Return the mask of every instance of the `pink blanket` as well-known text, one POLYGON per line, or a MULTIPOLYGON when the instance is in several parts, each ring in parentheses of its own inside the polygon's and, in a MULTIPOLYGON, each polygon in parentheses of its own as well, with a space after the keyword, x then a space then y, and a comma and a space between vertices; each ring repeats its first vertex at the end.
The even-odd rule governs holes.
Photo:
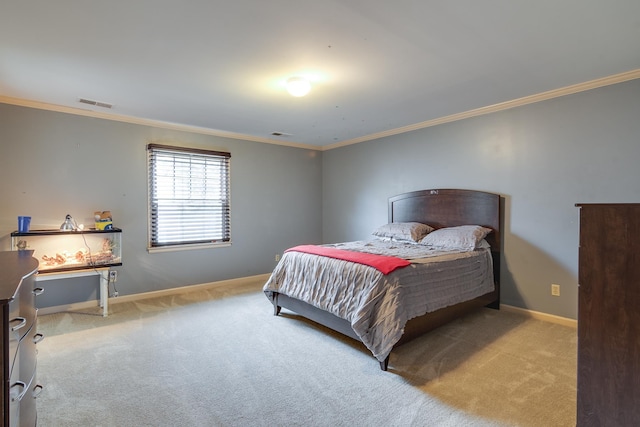
POLYGON ((286 250, 285 252, 294 251, 323 256, 362 264, 376 268, 377 270, 386 275, 398 268, 410 265, 410 262, 404 259, 395 257, 364 253, 312 245, 299 245, 286 250))

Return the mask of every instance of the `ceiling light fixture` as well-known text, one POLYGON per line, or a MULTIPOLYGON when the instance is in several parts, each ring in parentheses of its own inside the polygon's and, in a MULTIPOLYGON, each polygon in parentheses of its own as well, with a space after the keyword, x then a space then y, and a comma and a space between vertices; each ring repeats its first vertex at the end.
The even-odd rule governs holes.
POLYGON ((290 77, 286 82, 286 86, 287 90, 292 96, 296 97, 300 97, 304 96, 309 93, 310 89, 311 89, 311 85, 309 81, 303 78, 299 77, 290 77))

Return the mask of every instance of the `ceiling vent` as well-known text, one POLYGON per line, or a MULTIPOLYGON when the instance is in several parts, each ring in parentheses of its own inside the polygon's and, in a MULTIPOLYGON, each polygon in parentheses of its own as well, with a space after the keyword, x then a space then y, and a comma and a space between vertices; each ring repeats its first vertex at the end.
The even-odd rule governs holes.
POLYGON ((95 106, 111 109, 113 106, 113 104, 87 99, 83 98, 79 98, 78 102, 82 103, 95 106))

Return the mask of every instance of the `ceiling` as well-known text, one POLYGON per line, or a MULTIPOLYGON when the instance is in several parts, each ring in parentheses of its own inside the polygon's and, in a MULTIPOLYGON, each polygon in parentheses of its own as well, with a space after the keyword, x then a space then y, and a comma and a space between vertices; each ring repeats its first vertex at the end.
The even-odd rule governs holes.
POLYGON ((611 76, 640 70, 640 1, 636 0, 322 0, 243 0, 223 1, 201 0, 74 0, 3 1, 0 17, 0 102, 19 104, 20 100, 81 111, 89 110, 119 118, 133 118, 258 141, 325 147, 371 139, 446 117, 611 76), (290 76, 305 76, 313 82, 310 94, 301 98, 291 97, 281 84, 290 76), (82 98, 114 105, 111 109, 79 103, 82 98))

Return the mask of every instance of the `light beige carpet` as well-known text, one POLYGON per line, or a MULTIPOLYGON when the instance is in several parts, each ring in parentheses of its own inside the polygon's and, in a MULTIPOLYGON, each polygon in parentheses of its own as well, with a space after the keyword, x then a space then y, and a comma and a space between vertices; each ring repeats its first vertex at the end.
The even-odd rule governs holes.
POLYGON ((576 394, 576 329, 484 308, 392 351, 388 373, 380 370, 377 362, 362 345, 286 312, 274 318, 271 305, 261 292, 261 282, 245 286, 223 287, 174 296, 111 305, 109 318, 100 317, 98 309, 77 313, 61 313, 39 317, 39 328, 46 338, 38 346, 38 376, 44 390, 38 400, 38 426, 46 426, 451 426, 575 426, 576 394))

